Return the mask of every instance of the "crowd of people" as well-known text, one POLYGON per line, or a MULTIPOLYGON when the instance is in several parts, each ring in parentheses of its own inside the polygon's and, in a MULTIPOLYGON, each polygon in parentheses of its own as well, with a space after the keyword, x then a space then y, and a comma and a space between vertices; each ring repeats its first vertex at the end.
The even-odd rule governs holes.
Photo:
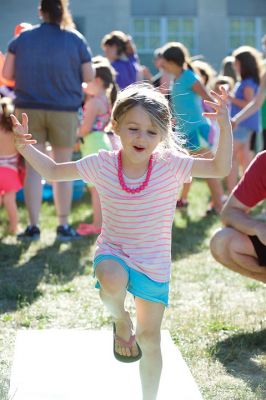
POLYGON ((211 254, 223 265, 246 276, 266 282, 266 234, 265 223, 254 219, 248 212, 259 202, 266 198, 266 181, 264 177, 266 162, 266 136, 265 115, 266 73, 262 53, 249 46, 241 46, 221 61, 221 68, 218 73, 208 62, 197 57, 191 57, 187 48, 181 42, 171 42, 154 51, 153 61, 157 72, 154 76, 147 67, 141 64, 136 47, 130 35, 120 31, 113 31, 104 36, 101 42, 102 55, 93 56, 85 38, 76 30, 66 2, 41 0, 39 10, 41 22, 37 27, 25 23, 18 25, 1 64, 0 168, 0 201, 6 209, 9 222, 8 233, 17 234, 19 240, 38 240, 41 236, 39 221, 42 198, 42 177, 53 183, 54 202, 58 221, 56 230, 57 240, 78 240, 82 235, 98 235, 94 263, 94 270, 101 299, 114 318, 114 355, 119 361, 130 362, 141 359, 140 370, 144 399, 156 399, 161 370, 160 329, 164 311, 167 306, 171 260, 171 229, 174 211, 189 208, 189 193, 192 176, 206 179, 210 192, 210 202, 206 214, 219 214, 225 227, 215 234, 210 243, 211 254), (81 222, 76 230, 68 223, 72 199, 72 180, 84 179, 90 192, 93 217, 92 224, 81 222), (18 216, 15 193, 23 187, 30 222, 23 232, 17 233, 18 216), (136 338, 129 314, 123 307, 127 290, 134 295, 137 314, 136 338), (74 146, 79 146, 82 157, 79 161, 71 161, 74 146), (261 127, 260 117, 262 104, 264 113, 261 127), (47 154, 47 142, 52 150, 47 154))

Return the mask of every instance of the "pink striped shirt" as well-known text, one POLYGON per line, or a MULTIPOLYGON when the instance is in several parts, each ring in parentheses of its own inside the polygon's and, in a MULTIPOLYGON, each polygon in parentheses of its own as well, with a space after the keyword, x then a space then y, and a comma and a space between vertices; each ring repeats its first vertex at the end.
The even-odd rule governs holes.
MULTIPOLYGON (((101 150, 98 154, 92 154, 78 161, 77 166, 79 174, 84 181, 93 183, 98 191, 101 201, 103 222, 102 231, 96 242, 96 255, 103 254, 109 254, 117 256, 124 260, 128 266, 146 275, 154 281, 163 282, 169 281, 171 268, 171 244, 172 226, 176 205, 178 190, 183 183, 191 181, 191 171, 193 159, 185 154, 174 152, 167 152, 162 159, 155 155, 153 163, 151 177, 147 187, 143 191, 133 194, 128 193, 121 188, 118 178, 118 152, 101 150)), ((125 184, 131 188, 137 187, 145 180, 145 176, 137 179, 130 179, 124 176, 125 184)))

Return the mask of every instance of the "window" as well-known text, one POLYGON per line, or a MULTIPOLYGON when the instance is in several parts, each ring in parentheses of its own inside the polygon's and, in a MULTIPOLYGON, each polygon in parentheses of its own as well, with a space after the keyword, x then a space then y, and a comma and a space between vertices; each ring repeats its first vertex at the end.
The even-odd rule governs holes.
POLYGON ((236 48, 243 45, 247 45, 252 46, 260 50, 261 50, 261 37, 265 34, 266 30, 266 18, 254 17, 233 17, 229 19, 229 50, 232 51, 236 48))
POLYGON ((132 20, 132 26, 131 33, 133 37, 139 53, 153 53, 154 50, 170 41, 178 41, 183 43, 189 50, 191 54, 196 54, 198 47, 196 38, 198 37, 197 33, 196 18, 192 17, 134 17, 132 20))

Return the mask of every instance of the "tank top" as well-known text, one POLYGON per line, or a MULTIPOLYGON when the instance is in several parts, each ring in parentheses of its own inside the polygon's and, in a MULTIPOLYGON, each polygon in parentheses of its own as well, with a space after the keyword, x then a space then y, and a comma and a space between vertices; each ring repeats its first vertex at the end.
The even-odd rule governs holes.
POLYGON ((99 114, 96 116, 92 129, 92 131, 104 131, 104 129, 108 123, 110 119, 111 113, 111 108, 108 102, 107 98, 98 97, 99 101, 107 108, 107 111, 105 113, 99 114))

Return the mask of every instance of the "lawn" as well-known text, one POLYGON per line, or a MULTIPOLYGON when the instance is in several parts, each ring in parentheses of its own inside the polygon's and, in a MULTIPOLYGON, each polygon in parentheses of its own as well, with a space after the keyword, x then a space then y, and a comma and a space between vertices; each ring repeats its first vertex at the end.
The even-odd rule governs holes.
MULTIPOLYGON (((212 234, 220 225, 219 218, 215 216, 204 217, 208 200, 207 186, 204 181, 194 180, 190 194, 190 206, 187 213, 176 212, 175 221, 173 228, 173 246, 172 250, 173 266, 169 308, 166 312, 162 329, 168 329, 188 364, 205 400, 266 400, 266 342, 265 285, 229 271, 214 261, 209 251, 209 241, 212 234)), ((42 240, 34 243, 18 243, 15 237, 2 237, 0 244, 0 400, 7 400, 8 386, 16 333, 20 329, 46 329, 53 328, 98 329, 111 326, 111 319, 99 301, 92 274, 92 261, 95 241, 96 237, 84 238, 78 242, 66 243, 59 243, 55 241, 56 220, 52 204, 45 202, 42 207, 41 220, 42 240)), ((75 226, 82 221, 90 221, 91 213, 89 199, 86 194, 82 200, 73 204, 71 223, 75 226)), ((6 219, 3 209, 0 209, 0 237, 4 234, 6 219)), ((21 226, 26 224, 26 215, 24 204, 19 204, 21 226)), ((134 316, 134 303, 129 297, 126 303, 134 316)))

